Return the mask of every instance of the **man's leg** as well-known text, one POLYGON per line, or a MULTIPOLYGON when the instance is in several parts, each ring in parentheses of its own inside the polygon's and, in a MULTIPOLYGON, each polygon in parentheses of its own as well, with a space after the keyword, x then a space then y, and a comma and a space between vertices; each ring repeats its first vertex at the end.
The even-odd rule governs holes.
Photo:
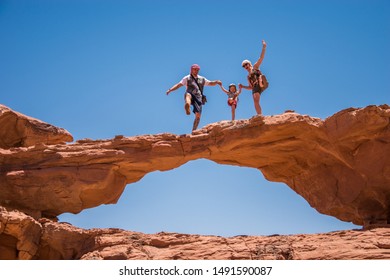
POLYGON ((201 115, 200 113, 196 112, 195 115, 195 119, 193 124, 193 128, 192 131, 196 130, 199 124, 201 115))
POLYGON ((190 113, 191 98, 191 95, 188 93, 186 93, 185 96, 185 110, 187 115, 190 115, 191 111, 190 113))

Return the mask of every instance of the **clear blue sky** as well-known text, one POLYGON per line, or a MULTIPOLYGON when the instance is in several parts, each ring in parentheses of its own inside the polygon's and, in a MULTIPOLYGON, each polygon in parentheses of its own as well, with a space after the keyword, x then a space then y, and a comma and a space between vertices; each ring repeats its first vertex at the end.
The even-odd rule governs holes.
MULTIPOLYGON (((183 87, 166 97, 166 90, 188 74, 190 65, 197 62, 201 67, 200 74, 211 80, 220 79, 226 87, 230 83, 246 83, 246 73, 241 66, 242 59, 256 60, 260 54, 262 38, 267 42, 267 52, 261 68, 268 78, 271 87, 262 95, 261 104, 265 115, 279 114, 289 109, 323 119, 345 108, 389 103, 390 83, 390 0, 349 0, 213 1, 192 1, 170 0, 165 1, 83 0, 0 0, 0 103, 25 114, 66 129, 77 139, 108 139, 118 135, 130 136, 168 132, 177 134, 190 133, 194 116, 186 116, 183 107, 183 87)), ((106 205, 86 210, 77 215, 65 214, 59 218, 82 228, 103 227, 114 227, 149 233, 162 231, 230 236, 241 234, 253 235, 311 233, 353 228, 357 226, 320 214, 285 184, 267 182, 261 173, 253 169, 219 165, 205 160, 197 160, 172 171, 150 173, 137 183, 129 185, 116 205, 106 205)), ((206 87, 205 92, 209 101, 205 107, 200 126, 230 118, 230 110, 226 103, 226 95, 217 87, 206 87)), ((251 118, 255 113, 251 93, 244 90, 236 114, 237 119, 251 118)))

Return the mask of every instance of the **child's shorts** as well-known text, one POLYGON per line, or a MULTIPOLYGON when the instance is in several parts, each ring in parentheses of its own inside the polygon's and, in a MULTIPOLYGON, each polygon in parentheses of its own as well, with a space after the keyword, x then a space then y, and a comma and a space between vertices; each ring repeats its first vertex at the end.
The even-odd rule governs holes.
POLYGON ((237 106, 238 101, 237 103, 238 100, 237 99, 229 98, 227 102, 229 106, 235 105, 236 108, 237 106))

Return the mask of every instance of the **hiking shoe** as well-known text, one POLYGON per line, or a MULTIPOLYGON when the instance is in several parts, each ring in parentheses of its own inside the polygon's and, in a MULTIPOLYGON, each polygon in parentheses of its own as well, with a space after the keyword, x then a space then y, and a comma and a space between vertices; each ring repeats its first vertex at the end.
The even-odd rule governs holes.
POLYGON ((190 104, 186 103, 185 106, 185 110, 187 115, 190 115, 190 104))

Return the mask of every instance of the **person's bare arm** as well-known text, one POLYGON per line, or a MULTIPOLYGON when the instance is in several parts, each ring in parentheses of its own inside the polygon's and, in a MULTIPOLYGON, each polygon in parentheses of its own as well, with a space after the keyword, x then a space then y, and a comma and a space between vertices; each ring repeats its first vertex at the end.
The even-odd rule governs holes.
POLYGON ((240 84, 238 84, 242 86, 240 87, 248 90, 252 90, 252 88, 251 84, 249 80, 249 77, 248 80, 249 85, 247 86, 240 84))
POLYGON ((214 81, 210 81, 208 84, 208 86, 214 86, 218 84, 218 85, 222 85, 222 82, 220 80, 216 80, 214 81))
POLYGON ((171 92, 176 90, 183 86, 184 85, 180 82, 176 84, 172 87, 166 91, 167 96, 170 92, 171 92))
POLYGON ((222 85, 221 83, 220 85, 221 89, 224 93, 228 94, 229 92, 229 91, 225 89, 222 85))
POLYGON ((252 88, 249 84, 249 86, 242 85, 242 88, 249 90, 253 89, 252 88))
POLYGON ((242 86, 240 87, 239 85, 239 88, 237 92, 236 93, 237 98, 241 93, 242 91, 242 86))
POLYGON ((254 65, 253 64, 254 69, 259 69, 260 66, 263 60, 265 55, 266 47, 267 46, 265 41, 263 39, 262 44, 263 45, 261 54, 259 58, 254 65))

